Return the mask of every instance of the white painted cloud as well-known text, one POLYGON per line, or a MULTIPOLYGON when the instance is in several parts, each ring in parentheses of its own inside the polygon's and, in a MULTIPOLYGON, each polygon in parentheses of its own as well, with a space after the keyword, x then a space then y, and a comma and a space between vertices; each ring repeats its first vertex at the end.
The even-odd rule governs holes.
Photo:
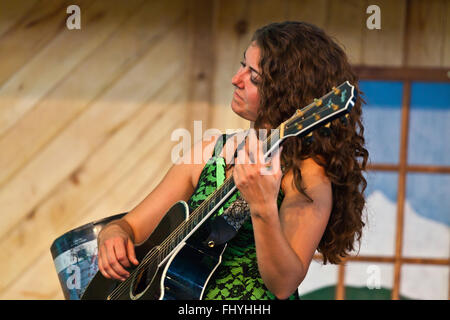
MULTIPOLYGON (((405 206, 403 255, 413 257, 436 258, 448 258, 450 247, 450 227, 417 214, 407 201, 405 206)), ((364 229, 359 256, 372 255, 393 256, 395 251, 396 209, 396 204, 391 201, 380 191, 376 191, 367 197, 366 211, 368 222, 364 229)), ((449 272, 448 267, 437 266, 403 265, 400 292, 404 296, 417 299, 447 299, 448 289, 448 280, 449 272)), ((393 265, 384 263, 367 263, 349 262, 346 267, 345 279, 347 285, 363 287, 367 285, 373 266, 379 269, 381 287, 392 288, 393 280, 393 265)), ((311 265, 307 276, 301 285, 299 290, 300 294, 305 294, 323 287, 336 284, 337 278, 337 267, 331 265, 324 266, 320 263, 312 261, 311 265)))

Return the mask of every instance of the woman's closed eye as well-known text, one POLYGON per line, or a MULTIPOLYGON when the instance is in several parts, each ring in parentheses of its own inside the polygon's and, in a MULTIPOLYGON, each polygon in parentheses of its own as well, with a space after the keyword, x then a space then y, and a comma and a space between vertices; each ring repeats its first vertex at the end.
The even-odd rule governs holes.
MULTIPOLYGON (((258 85, 259 83, 258 78, 257 80, 257 76, 254 76, 254 71, 253 69, 249 67, 249 71, 251 72, 251 76, 250 79, 253 84, 258 85)), ((247 66, 247 64, 243 61, 240 62, 242 68, 246 68, 247 66)))

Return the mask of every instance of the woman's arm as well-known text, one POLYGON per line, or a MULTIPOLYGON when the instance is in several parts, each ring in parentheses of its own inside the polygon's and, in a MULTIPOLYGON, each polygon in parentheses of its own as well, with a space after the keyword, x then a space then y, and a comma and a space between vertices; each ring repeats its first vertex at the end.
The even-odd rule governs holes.
MULTIPOLYGON (((236 164, 233 174, 237 186, 244 198, 249 203, 255 238, 256 250, 259 271, 264 282, 268 289, 280 299, 286 299, 296 290, 306 275, 307 270, 327 224, 332 205, 331 185, 322 168, 311 159, 304 160, 301 165, 302 181, 308 195, 312 198, 314 202, 310 202, 303 195, 298 192, 293 184, 293 175, 290 171, 284 176, 282 186, 285 196, 279 211, 276 200, 281 182, 281 172, 278 153, 272 161, 272 174, 261 175, 260 171, 264 164, 236 164)), ((242 151, 240 157, 248 156, 242 151)))
POLYGON ((285 196, 278 214, 276 203, 266 207, 256 207, 252 213, 252 220, 254 229, 259 271, 267 287, 281 299, 288 298, 297 288, 305 277, 314 254, 326 227, 332 207, 332 201, 331 184, 324 174, 323 169, 309 158, 302 163, 302 178, 307 194, 314 200, 311 202, 298 192, 293 183, 293 173, 286 175, 283 183, 285 196))
POLYGON ((211 154, 216 140, 218 136, 214 136, 211 141, 200 141, 188 152, 172 166, 162 180, 148 196, 141 201, 138 205, 122 218, 119 224, 113 222, 102 229, 98 237, 99 257, 98 261, 99 269, 105 277, 124 280, 130 274, 125 268, 130 266, 130 261, 134 264, 138 263, 135 256, 134 248, 134 244, 139 244, 145 241, 157 226, 172 205, 181 200, 187 201, 193 193, 205 161, 195 165, 194 158, 194 154, 211 154))

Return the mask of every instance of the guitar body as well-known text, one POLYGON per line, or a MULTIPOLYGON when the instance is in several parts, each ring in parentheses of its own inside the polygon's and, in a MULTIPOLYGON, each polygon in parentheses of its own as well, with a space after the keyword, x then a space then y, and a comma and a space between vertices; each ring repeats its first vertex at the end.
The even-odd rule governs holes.
POLYGON ((202 299, 206 285, 217 267, 220 266, 222 254, 226 248, 226 244, 221 245, 214 248, 209 248, 199 243, 195 244, 186 243, 180 251, 176 254, 168 267, 163 279, 164 285, 164 290, 161 300, 195 300, 202 299))
POLYGON ((199 241, 189 239, 187 243, 180 243, 165 262, 159 265, 157 261, 149 263, 145 268, 138 270, 146 257, 157 254, 161 243, 168 238, 171 234, 182 222, 187 220, 189 216, 189 210, 187 204, 183 201, 179 201, 168 211, 155 230, 145 242, 135 248, 136 256, 141 265, 127 269, 130 273, 130 278, 126 280, 127 285, 117 280, 107 279, 99 271, 92 279, 82 296, 81 300, 106 300, 110 299, 129 300, 178 300, 201 299, 208 280, 221 261, 221 257, 226 245, 210 248, 199 241), (118 288, 119 284, 123 287, 118 288))

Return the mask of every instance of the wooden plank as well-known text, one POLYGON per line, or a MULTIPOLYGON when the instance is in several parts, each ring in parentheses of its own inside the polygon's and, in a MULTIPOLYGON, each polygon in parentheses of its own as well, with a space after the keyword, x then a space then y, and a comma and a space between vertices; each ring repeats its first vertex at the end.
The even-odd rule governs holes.
MULTIPOLYGON (((22 244, 16 247, 15 253, 26 253, 26 261, 15 261, 18 267, 25 266, 20 275, 16 274, 10 278, 10 283, 0 295, 0 299, 4 298, 15 299, 38 299, 56 296, 63 300, 62 292, 53 263, 53 259, 49 255, 49 244, 64 232, 98 219, 118 213, 131 210, 130 202, 137 202, 136 189, 143 189, 141 185, 149 183, 145 180, 150 179, 152 183, 156 183, 167 170, 170 163, 170 150, 171 144, 167 142, 174 127, 167 126, 167 122, 173 125, 182 124, 179 111, 172 107, 163 117, 158 119, 163 121, 150 130, 147 135, 132 148, 131 155, 121 159, 115 159, 119 168, 118 173, 111 176, 106 175, 106 182, 97 183, 90 177, 76 186, 69 179, 60 188, 55 196, 41 206, 36 214, 36 221, 19 231, 22 235, 22 244), (47 231, 37 237, 32 233, 35 226, 41 227, 47 231), (76 199, 86 198, 86 202, 78 205, 69 199, 69 195, 74 195, 76 199), (139 148, 141 153, 148 153, 141 158, 135 158, 139 148), (74 205, 59 211, 57 205, 74 205), (40 286, 43 280, 50 282, 45 287, 40 286), (158 153, 148 152, 149 148, 157 149, 158 153), (137 161, 141 162, 135 167, 130 167, 130 163, 135 165, 137 161), (94 191, 92 197, 88 197, 88 191, 94 191), (116 183, 111 185, 112 178, 117 179, 116 183), (80 188, 84 189, 77 194, 75 190, 80 188), (128 171, 123 172, 124 167, 128 167, 128 171), (58 222, 53 218, 58 214, 58 222), (53 228, 49 230, 48 224, 51 224, 53 228), (124 175, 118 179, 120 174, 124 175), (173 121, 174 117, 177 121, 173 121), (162 139, 159 135, 163 135, 162 139)), ((107 155, 103 149, 98 156, 94 154, 95 162, 107 155)), ((16 234, 9 240, 10 244, 17 244, 16 237, 20 235, 16 234)), ((125 145, 118 145, 122 150, 125 145)), ((85 174, 96 175, 89 172, 85 174)), ((153 118, 147 117, 148 121, 153 118)), ((120 134, 123 139, 124 134, 120 134)), ((112 146, 112 142, 107 144, 112 146)))
MULTIPOLYGON (((0 202, 4 207, 5 213, 0 229, 2 237, 6 237, 9 231, 17 229, 25 221, 32 219, 36 214, 36 206, 46 198, 50 196, 55 192, 54 188, 64 179, 74 173, 88 157, 95 150, 117 130, 129 120, 145 100, 155 94, 176 72, 180 77, 179 65, 183 60, 182 38, 179 34, 185 25, 181 24, 179 19, 178 27, 168 34, 164 29, 165 37, 162 37, 160 42, 156 43, 141 62, 136 65, 109 90, 102 95, 90 108, 76 119, 37 156, 12 179, 0 192, 0 202), (147 85, 143 79, 157 79, 147 85), (174 47, 174 43, 179 43, 180 48, 174 47)), ((182 15, 181 11, 176 13, 182 15)), ((170 20, 166 15, 165 19, 170 20)))
POLYGON ((378 67, 370 66, 356 65, 352 67, 360 79, 377 80, 412 81, 420 81, 443 82, 450 82, 450 74, 448 68, 434 67, 378 67))
POLYGON ((366 26, 366 9, 364 1, 356 0, 344 0, 340 1, 329 1, 328 15, 325 30, 330 36, 334 37, 337 43, 341 45, 349 58, 349 61, 353 64, 360 64, 362 60, 362 49, 363 31, 366 26))
POLYGON ((21 274, 8 290, 0 293, 0 299, 4 300, 44 300, 65 299, 59 283, 58 278, 53 262, 50 251, 48 249, 46 252, 42 252, 38 259, 33 262, 30 267, 25 270, 21 274))
MULTIPOLYGON (((406 166, 406 172, 420 172, 425 173, 446 174, 450 174, 450 166, 435 166, 415 165, 410 165, 406 166)), ((367 166, 367 170, 374 171, 395 171, 393 172, 399 171, 399 167, 398 165, 388 164, 370 164, 367 166)))
MULTIPOLYGON (((115 32, 103 42, 98 43, 97 49, 85 60, 69 73, 70 74, 24 116, 5 136, 0 139, 0 148, 7 151, 0 156, 0 164, 4 169, 0 171, 0 186, 4 185, 16 174, 47 144, 69 123, 87 108, 93 100, 116 81, 125 72, 138 61, 153 43, 158 40, 179 15, 171 16, 172 6, 177 6, 177 2, 152 1, 147 3, 134 15, 127 19, 126 23, 119 26, 115 32)), ((181 12, 179 8, 173 12, 181 12)))
POLYGON ((215 20, 216 22, 214 31, 215 37, 215 60, 213 80, 213 89, 211 119, 211 126, 224 132, 226 129, 243 127, 242 128, 248 127, 248 122, 243 120, 239 117, 231 110, 230 106, 232 95, 234 89, 231 83, 232 77, 239 67, 239 63, 242 59, 243 53, 249 43, 251 35, 249 31, 249 23, 247 17, 250 9, 248 1, 234 0, 229 1, 220 1, 215 11, 215 20))
MULTIPOLYGON (((444 44, 441 57, 442 64, 441 66, 445 68, 450 68, 450 2, 448 1, 444 4, 446 4, 445 10, 446 12, 444 17, 445 21, 445 29, 444 44)), ((449 287, 449 296, 450 294, 450 285, 449 287)), ((450 75, 449 73, 449 77, 450 79, 450 75)))
POLYGON ((430 66, 437 67, 443 65, 442 56, 442 52, 445 40, 446 0, 422 1, 414 0, 410 0, 410 12, 407 32, 409 39, 408 43, 406 65, 411 66, 430 66))
MULTIPOLYGON (((435 265, 450 265, 450 259, 440 258, 434 258, 412 257, 401 257, 400 260, 402 264, 412 264, 435 265)), ((349 256, 344 258, 343 261, 345 262, 349 261, 368 262, 391 263, 395 263, 396 259, 395 257, 379 256, 366 256, 360 255, 362 256, 349 256)), ((318 261, 323 261, 322 254, 315 254, 313 258, 318 261)))
POLYGON ((250 36, 259 28, 270 23, 277 22, 281 22, 285 20, 287 15, 288 9, 288 4, 286 0, 275 1, 269 0, 250 0, 249 17, 249 26, 250 36))
POLYGON ((0 36, 4 34, 7 30, 14 26, 18 21, 24 18, 24 16, 30 14, 30 9, 33 8, 38 1, 36 0, 18 0, 14 1, 0 1, 0 36))
MULTIPOLYGON (((168 136, 156 140, 157 132, 150 143, 144 147, 151 147, 158 148, 158 153, 161 152, 161 156, 156 156, 149 153, 146 157, 139 159, 142 164, 134 168, 114 186, 108 190, 108 194, 98 199, 97 206, 90 201, 91 207, 84 206, 77 214, 78 220, 71 219, 71 225, 59 229, 66 231, 85 224, 110 215, 121 212, 129 211, 132 207, 126 203, 137 202, 137 199, 142 200, 142 196, 138 198, 134 193, 139 186, 142 190, 142 185, 148 177, 153 184, 161 180, 162 176, 167 170, 170 163, 170 150, 167 149, 172 145, 167 143, 168 136)), ((0 299, 40 299, 44 298, 49 299, 64 299, 53 262, 49 249, 49 245, 54 239, 63 233, 56 234, 55 229, 50 232, 55 236, 45 235, 46 239, 38 246, 32 244, 32 234, 28 232, 25 238, 27 239, 26 244, 31 247, 22 246, 19 251, 34 250, 40 249, 42 251, 36 255, 37 259, 28 263, 31 267, 26 267, 20 275, 15 279, 11 283, 0 295, 0 299), (46 282, 45 286, 41 285, 42 281, 46 282), (41 248, 44 243, 45 247, 41 248)), ((173 118, 177 116, 175 112, 171 111, 166 113, 173 118)), ((177 121, 172 124, 183 124, 178 116, 177 121)), ((158 133, 165 133, 166 128, 162 128, 163 130, 158 133)), ((167 130, 169 138, 171 130, 167 130)), ((139 142, 139 145, 142 149, 143 144, 139 142)), ((73 215, 67 212, 69 218, 73 215)), ((122 160, 118 165, 122 165, 122 160)), ((173 129, 168 126, 167 129, 173 129)), ((159 125, 157 129, 161 129, 159 125)), ((69 185, 74 183, 66 183, 69 185)))
POLYGON ((345 300, 345 265, 344 263, 340 263, 338 266, 338 280, 336 286, 335 296, 335 300, 345 300))
MULTIPOLYGON (((375 3, 380 7, 381 17, 381 29, 376 29, 370 30, 367 28, 363 28, 361 63, 365 65, 392 66, 401 66, 403 63, 403 40, 406 15, 406 0, 393 1, 385 0, 380 0, 375 3)), ((364 9, 368 7, 372 2, 366 0, 366 5, 364 9)), ((366 13, 365 20, 370 16, 366 13)), ((364 25, 366 24, 364 20, 364 25)))
MULTIPOLYGON (((41 223, 36 221, 26 229, 22 228, 22 245, 18 248, 17 252, 36 252, 36 261, 26 261, 33 268, 25 268, 21 274, 1 293, 0 298, 25 299, 40 299, 42 295, 46 297, 56 293, 57 298, 63 299, 61 288, 56 276, 52 258, 48 256, 50 243, 57 237, 67 231, 95 220, 121 212, 129 211, 137 202, 141 201, 163 176, 171 163, 170 154, 171 143, 168 143, 171 131, 183 122, 180 116, 180 107, 167 106, 167 101, 158 106, 152 105, 162 117, 158 118, 158 125, 151 127, 153 117, 148 117, 150 108, 146 108, 147 124, 150 128, 146 134, 132 147, 119 141, 119 137, 110 139, 115 141, 110 143, 97 154, 93 158, 86 166, 99 171, 98 162, 112 154, 113 147, 120 147, 119 151, 129 147, 127 157, 115 157, 116 162, 113 166, 117 169, 112 176, 106 174, 100 175, 90 171, 82 174, 90 177, 85 178, 76 185, 69 179, 61 186, 53 198, 42 205, 36 214, 36 219, 41 219, 41 223), (32 232, 33 228, 42 224, 49 224, 50 220, 53 227, 49 232, 39 236, 39 244, 35 244, 36 239, 32 232), (39 277, 44 277, 53 284, 41 289, 39 277), (85 203, 77 203, 71 200, 71 195, 77 199, 85 198, 85 203), (95 177, 100 177, 108 181, 100 183, 95 183, 95 177), (52 218, 58 214, 59 226, 52 218), (62 212, 57 205, 65 207, 62 212), (49 260, 50 264, 42 261, 49 260), (110 183, 115 179, 117 183, 110 183)), ((137 121, 133 121, 120 135, 123 141, 126 134, 137 121)))
MULTIPOLYGON (((20 221, 12 231, 4 236, 0 245, 4 249, 0 256, 9 257, 6 264, 2 264, 0 268, 9 276, 0 279, 0 288, 9 293, 9 285, 44 252, 48 250, 52 241, 65 232, 88 222, 130 209, 130 198, 135 200, 135 193, 156 174, 161 175, 171 163, 170 154, 166 149, 172 145, 167 142, 173 129, 179 126, 183 119, 184 105, 178 102, 184 78, 179 76, 185 69, 185 65, 179 55, 185 51, 178 33, 183 31, 180 27, 163 37, 161 43, 154 48, 117 87, 112 89, 104 101, 98 103, 99 108, 91 108, 98 118, 107 123, 108 111, 114 113, 118 108, 132 110, 132 117, 128 120, 123 119, 119 126, 114 126, 107 131, 109 136, 101 146, 92 149, 85 161, 79 163, 60 185, 55 187, 51 194, 34 208, 32 215, 20 221), (143 77, 136 77, 136 72, 158 79, 157 83, 142 86, 130 92, 134 100, 122 103, 118 102, 114 103, 113 95, 123 95, 125 90, 129 90, 128 84, 142 81, 143 77), (159 69, 154 64, 157 58, 159 69), (163 150, 159 151, 159 146, 164 146, 163 150), (160 76, 164 69, 165 75, 160 76), (35 230, 41 230, 38 235, 35 230)), ((79 126, 73 126, 67 130, 79 135, 79 130, 70 130, 79 126)), ((80 126, 87 128, 86 121, 80 120, 80 126)), ((95 139, 95 133, 90 133, 88 138, 95 139)), ((88 121, 91 125, 101 121, 88 121)))
POLYGON ((288 7, 287 16, 287 20, 304 21, 315 25, 321 28, 325 28, 326 24, 329 7, 329 0, 289 0, 287 3, 288 7))
POLYGON ((66 8, 71 4, 76 4, 83 8, 89 6, 92 1, 82 0, 45 0, 37 2, 30 12, 30 14, 24 15, 20 21, 0 37, 0 61, 2 61, 2 67, 0 70, 0 86, 19 69, 30 60, 32 59, 34 55, 49 43, 60 32, 66 28, 66 21, 67 17, 66 8))
POLYGON ((44 48, 40 51, 22 68, 13 75, 0 89, 0 133, 0 137, 9 129, 56 85, 65 77, 71 76, 70 72, 111 34, 136 7, 143 0, 135 0, 125 3, 120 0, 109 1, 107 6, 102 2, 93 2, 91 6, 82 10, 82 30, 72 30, 64 29, 44 48), (64 61, 64 63, 54 63, 59 61, 64 61))
POLYGON ((287 5, 287 1, 250 1, 246 2, 242 1, 226 1, 220 2, 217 10, 216 45, 216 64, 215 69, 212 120, 213 127, 223 131, 228 129, 249 128, 249 122, 235 115, 230 108, 230 104, 234 88, 231 84, 231 80, 236 71, 239 67, 239 63, 243 58, 243 53, 250 43, 251 37, 257 28, 261 27, 271 22, 282 21, 286 19, 287 5))
POLYGON ((187 106, 188 109, 185 126, 193 135, 194 131, 193 121, 201 121, 203 133, 211 125, 210 120, 210 112, 212 100, 212 81, 214 65, 214 38, 213 34, 214 14, 213 16, 215 2, 208 0, 198 0, 190 2, 189 8, 189 20, 188 24, 189 32, 189 42, 190 46, 189 51, 188 91, 189 93, 188 100, 189 102, 187 106))

